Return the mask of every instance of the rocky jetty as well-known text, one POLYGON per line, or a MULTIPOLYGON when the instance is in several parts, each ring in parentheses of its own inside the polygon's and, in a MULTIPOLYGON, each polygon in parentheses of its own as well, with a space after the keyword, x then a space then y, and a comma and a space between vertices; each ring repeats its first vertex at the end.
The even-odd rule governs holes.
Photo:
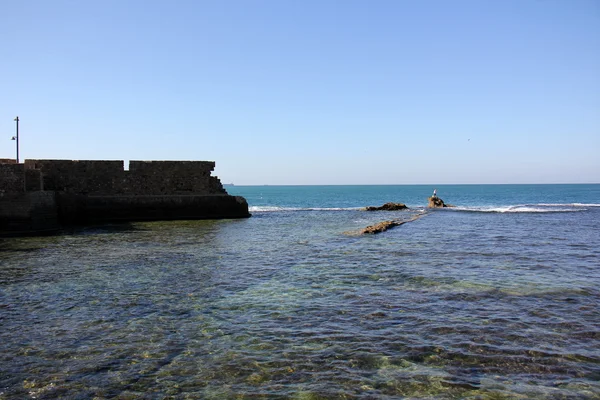
POLYGON ((397 203, 389 202, 379 207, 371 206, 366 207, 365 210, 368 211, 393 211, 409 209, 406 205, 402 203, 397 203))
POLYGON ((361 234, 374 234, 383 232, 393 227, 400 225, 401 223, 397 221, 384 221, 374 225, 368 226, 360 231, 361 234))
POLYGON ((402 225, 409 222, 412 222, 422 217, 427 214, 419 214, 407 220, 393 220, 380 222, 376 224, 368 226, 365 228, 358 231, 357 233, 361 235, 368 234, 375 234, 383 232, 391 228, 402 225))

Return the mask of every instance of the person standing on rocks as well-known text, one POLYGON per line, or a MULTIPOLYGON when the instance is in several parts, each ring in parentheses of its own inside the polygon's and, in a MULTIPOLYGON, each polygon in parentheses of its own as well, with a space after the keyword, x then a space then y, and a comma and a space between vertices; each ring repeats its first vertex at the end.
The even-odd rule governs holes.
POLYGON ((434 189, 433 194, 432 198, 433 197, 437 197, 437 189, 434 189))

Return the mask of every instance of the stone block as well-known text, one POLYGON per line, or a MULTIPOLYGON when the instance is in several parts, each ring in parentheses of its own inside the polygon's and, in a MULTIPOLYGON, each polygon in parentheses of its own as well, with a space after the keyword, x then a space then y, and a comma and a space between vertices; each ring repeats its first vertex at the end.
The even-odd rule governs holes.
POLYGON ((23 164, 0 164, 0 196, 4 193, 16 193, 25 192, 25 170, 23 164))

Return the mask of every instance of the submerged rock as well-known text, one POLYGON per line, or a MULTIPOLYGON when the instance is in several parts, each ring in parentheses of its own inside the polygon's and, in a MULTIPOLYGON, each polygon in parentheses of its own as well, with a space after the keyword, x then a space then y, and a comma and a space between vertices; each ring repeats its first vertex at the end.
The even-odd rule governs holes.
POLYGON ((361 234, 374 234, 378 233, 383 232, 393 227, 400 225, 401 223, 397 221, 384 221, 374 225, 368 226, 360 231, 361 234))
POLYGON ((397 203, 389 202, 379 207, 369 206, 364 209, 367 211, 394 211, 408 209, 406 205, 402 203, 397 203))
POLYGON ((375 234, 383 232, 391 228, 402 225, 409 222, 413 222, 427 214, 425 213, 416 215, 411 218, 407 220, 396 220, 384 221, 367 227, 358 231, 357 234, 375 234))
POLYGON ((382 311, 376 311, 374 312, 367 315, 366 314, 366 318, 372 319, 375 318, 382 318, 387 316, 388 315, 384 312, 382 311))

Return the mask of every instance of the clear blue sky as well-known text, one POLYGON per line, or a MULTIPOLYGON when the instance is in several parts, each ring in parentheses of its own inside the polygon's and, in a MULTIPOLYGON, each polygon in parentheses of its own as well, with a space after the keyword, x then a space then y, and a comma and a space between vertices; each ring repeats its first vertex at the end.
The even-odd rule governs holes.
POLYGON ((354 1, 296 0, 197 0, 7 1, 0 1, 0 134, 0 157, 15 157, 14 116, 20 115, 21 158, 160 160, 215 160, 216 173, 224 183, 249 184, 557 183, 564 182, 600 182, 600 0, 354 1))

